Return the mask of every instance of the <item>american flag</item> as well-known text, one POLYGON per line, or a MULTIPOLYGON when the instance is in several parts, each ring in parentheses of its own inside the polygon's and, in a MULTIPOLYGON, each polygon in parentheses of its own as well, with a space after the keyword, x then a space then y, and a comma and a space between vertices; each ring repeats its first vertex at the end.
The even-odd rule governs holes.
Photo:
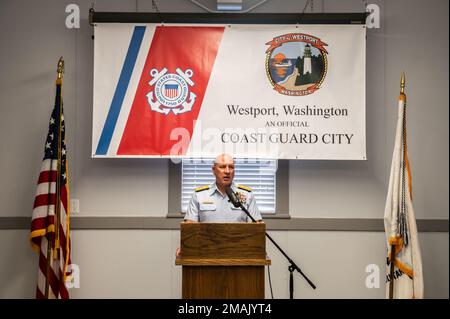
POLYGON ((68 289, 65 284, 68 274, 68 268, 71 263, 70 256, 69 197, 68 171, 65 138, 65 127, 62 104, 61 89, 61 80, 57 80, 55 104, 50 120, 48 132, 44 150, 44 156, 38 181, 32 217, 30 239, 34 250, 39 253, 39 265, 36 298, 61 299, 69 299, 68 289), (60 159, 60 165, 57 164, 60 159))

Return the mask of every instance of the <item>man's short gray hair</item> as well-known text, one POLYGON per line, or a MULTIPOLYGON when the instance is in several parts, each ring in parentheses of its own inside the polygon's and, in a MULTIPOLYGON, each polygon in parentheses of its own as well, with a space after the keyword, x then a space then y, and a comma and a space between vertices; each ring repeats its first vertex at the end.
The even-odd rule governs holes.
POLYGON ((221 159, 225 157, 231 158, 233 161, 234 163, 234 159, 231 155, 223 153, 223 154, 218 155, 215 159, 213 165, 219 164, 221 159))

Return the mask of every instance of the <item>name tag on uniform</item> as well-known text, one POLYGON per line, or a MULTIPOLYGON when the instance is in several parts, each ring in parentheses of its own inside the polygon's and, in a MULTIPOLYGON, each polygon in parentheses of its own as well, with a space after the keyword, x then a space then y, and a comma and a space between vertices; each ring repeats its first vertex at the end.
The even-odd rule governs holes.
POLYGON ((203 202, 198 206, 200 206, 200 210, 205 211, 212 211, 216 210, 216 205, 212 202, 203 202))

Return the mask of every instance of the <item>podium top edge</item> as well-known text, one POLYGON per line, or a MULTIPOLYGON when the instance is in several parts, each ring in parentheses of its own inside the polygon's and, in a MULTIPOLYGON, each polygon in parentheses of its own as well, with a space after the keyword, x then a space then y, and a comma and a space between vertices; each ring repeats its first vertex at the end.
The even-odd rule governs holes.
POLYGON ((268 257, 264 258, 251 258, 247 259, 243 258, 236 259, 236 258, 227 259, 195 258, 184 258, 181 256, 177 256, 175 260, 175 265, 190 266, 260 266, 271 265, 271 261, 268 257))

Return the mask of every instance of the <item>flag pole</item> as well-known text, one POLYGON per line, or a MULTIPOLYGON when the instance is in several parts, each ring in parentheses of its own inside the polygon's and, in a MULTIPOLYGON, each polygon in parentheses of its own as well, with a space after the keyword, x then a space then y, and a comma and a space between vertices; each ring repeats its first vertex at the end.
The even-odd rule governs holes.
POLYGON ((59 228, 61 220, 60 212, 60 208, 61 195, 60 191, 61 167, 61 143, 62 137, 61 133, 62 127, 62 101, 61 96, 62 96, 61 92, 62 86, 62 73, 64 73, 64 61, 62 55, 58 62, 57 72, 57 76, 56 85, 61 87, 60 88, 58 111, 59 115, 58 124, 58 140, 57 163, 56 198, 56 214, 55 237, 55 254, 59 253, 58 249, 60 244, 59 237, 59 228))
POLYGON ((394 272, 395 254, 395 247, 394 241, 391 241, 390 263, 390 273, 389 292, 389 299, 393 299, 394 285, 394 272))
MULTIPOLYGON (((395 251, 397 240, 398 238, 396 233, 396 238, 391 238, 390 242, 391 246, 390 259, 390 274, 389 295, 389 299, 393 299, 394 291, 394 281, 395 259, 395 251)), ((405 83, 405 73, 403 72, 400 83, 400 96, 404 95, 405 83)), ((407 148, 403 147, 403 161, 405 160, 406 156, 406 149, 407 148)), ((405 128, 404 126, 403 128, 402 132, 404 132, 405 128)), ((404 118, 405 114, 403 111, 403 116, 404 118)), ((404 134, 403 134, 403 138, 405 138, 404 134)), ((404 124, 404 120, 403 118, 403 122, 404 124)))
MULTIPOLYGON (((46 269, 45 294, 45 298, 48 299, 49 297, 49 288, 50 274, 51 264, 54 258, 57 259, 59 251, 58 249, 60 244, 59 239, 60 211, 60 204, 61 198, 60 189, 61 167, 61 135, 62 123, 61 119, 62 109, 61 92, 59 92, 59 99, 58 112, 59 116, 58 123, 58 140, 57 163, 56 188, 55 209, 55 227, 53 236, 47 233, 47 248, 46 269)), ((63 57, 60 57, 57 66, 57 77, 56 81, 57 93, 58 91, 58 85, 61 90, 62 80, 62 73, 64 73, 64 62, 63 57)), ((54 297, 58 298, 58 295, 54 297)))
MULTIPOLYGON (((62 55, 58 61, 57 72, 57 77, 56 82, 57 88, 59 85, 59 96, 58 115, 58 133, 57 156, 57 168, 56 191, 56 201, 55 206, 56 212, 55 233, 55 237, 54 258, 59 259, 60 237, 60 228, 61 218, 60 214, 61 208, 61 153, 62 133, 61 135, 62 127, 62 95, 61 91, 62 87, 62 73, 64 73, 64 61, 62 55)), ((58 298, 58 296, 55 297, 58 298)))

